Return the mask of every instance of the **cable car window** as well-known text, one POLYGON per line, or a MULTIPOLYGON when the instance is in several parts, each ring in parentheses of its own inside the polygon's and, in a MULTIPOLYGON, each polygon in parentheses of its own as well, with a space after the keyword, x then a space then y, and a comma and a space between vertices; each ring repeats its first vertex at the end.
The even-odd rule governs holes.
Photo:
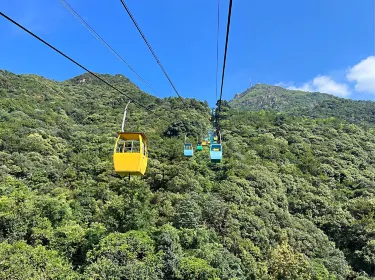
POLYGON ((143 141, 142 147, 143 145, 143 155, 146 156, 146 146, 144 142, 143 141))
POLYGON ((127 140, 119 139, 116 151, 120 153, 139 153, 140 151, 140 142, 135 140, 127 140))
POLYGON ((122 153, 124 149, 125 145, 125 141, 123 139, 119 139, 116 150, 117 153, 122 153))

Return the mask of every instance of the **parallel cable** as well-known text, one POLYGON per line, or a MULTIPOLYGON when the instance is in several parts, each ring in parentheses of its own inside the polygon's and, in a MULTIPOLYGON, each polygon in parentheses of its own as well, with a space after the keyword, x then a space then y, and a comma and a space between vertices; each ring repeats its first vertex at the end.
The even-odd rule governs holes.
POLYGON ((221 87, 219 103, 218 108, 218 115, 220 114, 222 98, 223 88, 225 72, 226 62, 227 50, 229 37, 230 25, 231 18, 232 4, 232 0, 229 0, 228 18, 227 22, 226 39, 224 55, 224 59, 222 72, 222 76, 221 87))
POLYGON ((151 46, 146 38, 144 34, 135 20, 133 16, 128 7, 124 1, 125 0, 120 0, 126 11, 142 37, 144 41, 148 47, 150 51, 154 57, 156 61, 167 78, 169 82, 180 99, 183 101, 183 99, 172 82, 161 63, 157 57, 151 46))
POLYGON ((216 99, 217 101, 218 91, 218 66, 219 54, 218 56, 219 50, 219 38, 220 20, 220 0, 218 0, 217 18, 217 34, 216 55, 216 99))
POLYGON ((101 43, 113 54, 121 61, 125 64, 126 64, 129 69, 145 84, 153 91, 153 93, 157 95, 157 94, 153 88, 124 60, 123 57, 116 52, 99 34, 79 15, 67 1, 63 0, 59 0, 62 5, 85 27, 86 27, 93 36, 101 43))
POLYGON ((49 47, 75 64, 89 73, 93 76, 100 80, 107 85, 118 92, 122 94, 130 100, 139 106, 152 113, 153 114, 157 115, 156 113, 140 103, 124 93, 124 92, 109 83, 105 80, 94 73, 79 63, 62 52, 29 30, 3 13, 1 11, 0 14, 2 16, 20 28, 49 47))

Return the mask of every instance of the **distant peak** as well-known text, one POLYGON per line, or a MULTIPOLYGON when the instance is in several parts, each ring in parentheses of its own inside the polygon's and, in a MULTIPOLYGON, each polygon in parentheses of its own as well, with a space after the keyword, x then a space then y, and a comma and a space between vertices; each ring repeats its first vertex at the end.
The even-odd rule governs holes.
MULTIPOLYGON (((79 75, 66 81, 67 82, 78 85, 79 84, 100 84, 104 83, 89 73, 85 73, 80 75, 79 75)), ((111 84, 124 84, 131 83, 131 82, 128 78, 121 74, 112 75, 108 74, 104 74, 94 73, 95 74, 106 81, 111 84)))

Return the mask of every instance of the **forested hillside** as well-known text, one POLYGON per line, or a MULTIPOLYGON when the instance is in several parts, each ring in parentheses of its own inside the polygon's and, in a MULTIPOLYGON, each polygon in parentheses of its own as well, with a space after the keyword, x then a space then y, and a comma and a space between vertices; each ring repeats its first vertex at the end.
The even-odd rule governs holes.
POLYGON ((234 108, 245 110, 259 111, 260 110, 270 110, 287 113, 289 115, 319 118, 333 117, 342 118, 350 122, 362 125, 373 127, 375 123, 375 102, 371 101, 355 100, 340 98, 329 94, 317 92, 307 92, 296 90, 288 90, 281 87, 262 84, 257 84, 240 94, 238 94, 230 101, 230 105, 234 108))
POLYGON ((369 279, 375 274, 375 167, 375 131, 333 117, 314 119, 273 112, 246 112, 232 109, 224 101, 221 124, 223 137, 223 164, 210 164, 208 150, 196 152, 193 158, 183 158, 183 137, 186 132, 192 142, 209 128, 210 112, 206 103, 186 98, 184 104, 177 98, 158 99, 141 91, 123 76, 101 75, 129 95, 154 111, 156 116, 131 104, 125 130, 145 132, 149 140, 149 165, 144 177, 121 178, 113 172, 112 155, 116 132, 120 129, 123 110, 128 98, 85 74, 64 82, 57 82, 33 75, 17 75, 0 70, 0 279, 293 279, 369 279))

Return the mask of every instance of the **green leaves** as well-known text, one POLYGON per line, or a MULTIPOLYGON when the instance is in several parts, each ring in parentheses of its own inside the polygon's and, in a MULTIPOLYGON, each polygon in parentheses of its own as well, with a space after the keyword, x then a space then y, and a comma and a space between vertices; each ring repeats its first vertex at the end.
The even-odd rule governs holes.
POLYGON ((28 279, 32 280, 45 279, 55 280, 56 279, 60 280, 67 279, 71 280, 75 279, 79 279, 78 274, 74 272, 68 262, 64 259, 60 257, 56 251, 47 250, 42 246, 32 247, 23 242, 18 242, 11 244, 3 241, 0 245, 0 279, 28 279))
POLYGON ((162 276, 162 264, 161 260, 163 254, 161 252, 157 253, 154 252, 154 242, 145 232, 135 231, 130 231, 126 233, 113 233, 102 239, 96 248, 92 251, 88 253, 88 259, 91 264, 86 268, 85 275, 90 278, 118 279, 122 278, 127 279, 160 279, 162 276))
POLYGON ((221 164, 210 163, 208 149, 195 153, 193 158, 186 159, 183 155, 183 137, 187 132, 189 142, 195 143, 197 137, 203 137, 211 125, 208 104, 190 98, 183 104, 176 98, 159 99, 142 92, 122 75, 104 77, 146 106, 151 106, 159 117, 153 116, 131 103, 125 129, 145 132, 148 138, 150 161, 144 177, 120 178, 113 171, 112 155, 116 132, 120 129, 123 111, 128 98, 108 88, 85 74, 74 79, 60 83, 32 75, 17 75, 0 70, 0 254, 0 279, 75 279, 155 279, 340 279, 374 273, 373 259, 375 172, 375 132, 342 120, 339 115, 355 123, 362 120, 373 121, 372 103, 356 103, 314 93, 288 92, 264 85, 256 86, 246 95, 240 96, 230 104, 249 106, 259 112, 241 112, 230 107, 226 101, 222 103, 220 122, 223 143, 224 159, 221 164), (279 114, 266 109, 289 112, 279 114))
POLYGON ((198 258, 193 257, 189 257, 187 258, 183 258, 181 261, 181 268, 180 266, 181 274, 181 279, 185 280, 192 279, 212 280, 221 279, 217 277, 216 270, 210 266, 208 265, 206 261, 198 258))
POLYGON ((309 264, 308 260, 304 256, 304 255, 297 252, 286 242, 282 242, 273 250, 271 254, 270 269, 270 274, 273 279, 295 279, 305 280, 313 279, 309 270, 309 264))

